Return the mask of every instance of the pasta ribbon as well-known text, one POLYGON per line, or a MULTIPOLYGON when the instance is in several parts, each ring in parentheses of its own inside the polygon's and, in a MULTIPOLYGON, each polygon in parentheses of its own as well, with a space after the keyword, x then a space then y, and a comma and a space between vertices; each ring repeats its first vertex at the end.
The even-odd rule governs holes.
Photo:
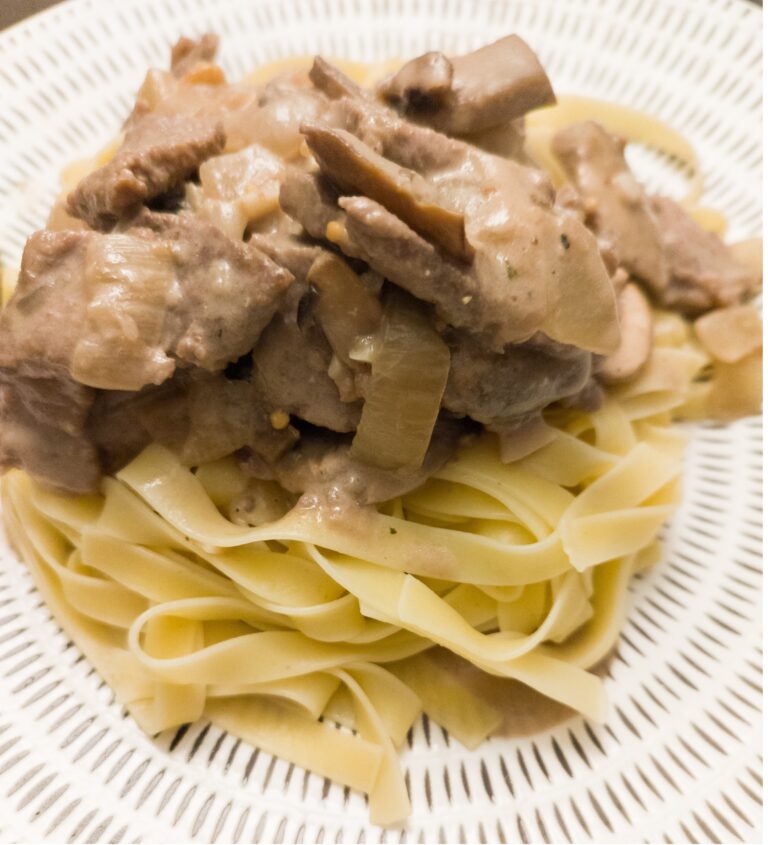
POLYGON ((372 821, 387 825, 404 820, 410 807, 396 753, 422 710, 469 748, 474 748, 502 724, 504 701, 490 701, 462 683, 434 650, 438 647, 492 675, 515 680, 593 719, 603 719, 608 707, 601 680, 589 670, 609 654, 619 633, 629 577, 658 558, 656 535, 678 499, 684 436, 669 427, 670 416, 689 402, 690 386, 707 357, 661 314, 653 357, 637 381, 614 390, 598 411, 554 410, 546 412, 557 433, 552 441, 524 459, 504 466, 489 435, 475 441, 419 488, 377 508, 352 508, 345 520, 325 518, 323 511, 296 506, 278 520, 253 527, 234 524, 223 515, 240 488, 237 465, 229 458, 189 471, 174 453, 155 443, 102 486, 102 495, 62 498, 14 470, 2 482, 3 512, 8 532, 56 617, 146 732, 154 733, 205 716, 251 743, 368 795, 372 821))

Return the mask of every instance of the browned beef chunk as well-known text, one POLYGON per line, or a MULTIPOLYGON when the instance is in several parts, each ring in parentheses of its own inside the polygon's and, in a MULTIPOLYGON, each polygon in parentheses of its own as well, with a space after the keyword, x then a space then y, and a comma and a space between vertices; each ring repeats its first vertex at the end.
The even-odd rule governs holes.
POLYGON ((268 408, 249 378, 230 380, 223 375, 193 370, 181 372, 160 387, 150 387, 138 392, 98 391, 88 422, 87 433, 97 449, 103 472, 115 472, 131 460, 151 441, 159 442, 177 452, 183 463, 193 466, 220 458, 246 447, 269 463, 274 462, 295 443, 298 435, 290 425, 275 429, 268 408))
POLYGON ((0 467, 24 467, 51 486, 78 491, 91 489, 98 474, 97 455, 83 433, 95 391, 74 381, 69 373, 69 361, 83 329, 85 302, 82 288, 81 273, 90 232, 40 232, 32 236, 25 250, 17 288, 9 304, 0 315, 0 381, 3 397, 0 419, 0 467))
POLYGON ((523 115, 530 110, 556 102, 551 84, 537 57, 524 41, 515 35, 510 35, 470 53, 449 60, 440 53, 428 53, 409 62, 397 73, 380 86, 381 95, 408 116, 449 134, 471 133, 498 126, 523 115))
POLYGON ((432 440, 422 465, 417 471, 407 473, 374 467, 355 460, 350 456, 350 439, 326 434, 302 437, 298 446, 266 472, 263 464, 245 464, 246 471, 251 467, 258 476, 276 479, 282 487, 294 493, 315 496, 336 506, 346 503, 364 505, 385 501, 403 495, 419 486, 449 461, 454 454, 464 428, 454 421, 438 420, 432 440))
POLYGON ((106 473, 113 473, 132 460, 150 441, 150 435, 141 419, 141 411, 155 402, 159 402, 173 392, 176 380, 172 379, 158 387, 153 386, 137 392, 121 391, 96 391, 94 402, 89 415, 86 431, 86 435, 96 449, 101 469, 106 473))
POLYGON ((361 409, 360 402, 342 402, 338 388, 328 373, 332 355, 331 347, 319 327, 311 320, 300 325, 292 315, 278 315, 263 333, 253 353, 254 381, 267 404, 319 426, 340 432, 354 431, 359 421, 361 409))
POLYGON ((85 434, 96 448, 102 472, 107 473, 117 472, 136 456, 153 439, 149 429, 144 423, 155 414, 160 415, 175 402, 182 400, 188 390, 189 378, 187 372, 180 370, 171 378, 159 385, 150 385, 137 391, 123 390, 97 390, 86 423, 85 434))
POLYGON ((256 143, 287 160, 303 155, 303 141, 298 128, 303 121, 317 119, 328 108, 328 99, 311 84, 307 72, 298 70, 282 72, 261 86, 251 82, 227 83, 219 67, 201 68, 201 72, 194 73, 196 62, 210 62, 205 36, 199 44, 193 44, 188 57, 183 58, 173 72, 150 70, 138 94, 135 106, 126 123, 126 128, 131 130, 149 114, 206 121, 211 128, 220 123, 226 138, 226 152, 236 152, 256 143))
POLYGON ((257 339, 274 314, 284 293, 293 282, 293 276, 254 246, 232 241, 215 227, 186 214, 174 215, 144 213, 135 222, 137 235, 146 228, 171 245, 181 297, 171 308, 168 322, 173 329, 173 354, 182 361, 212 371, 220 370, 252 349, 257 339))
POLYGON ((83 285, 83 271, 89 243, 96 235, 86 232, 51 232, 41 231, 31 236, 24 251, 21 270, 14 295, 0 315, 0 380, 14 384, 21 401, 33 416, 45 419, 49 416, 65 431, 74 434, 82 430, 92 399, 92 390, 72 380, 69 371, 72 355, 83 333, 87 298, 83 285))
POLYGON ((198 63, 205 62, 211 62, 215 57, 219 44, 219 37, 212 33, 205 33, 198 41, 185 37, 181 37, 172 48, 171 55, 171 69, 174 76, 181 77, 198 63))
POLYGON ((145 214, 126 233, 103 235, 92 232, 39 233, 28 241, 19 289, 3 315, 4 354, 0 366, 21 376, 31 367, 57 365, 81 384, 104 389, 137 390, 147 384, 160 384, 173 374, 177 361, 216 371, 248 352, 276 310, 283 291, 292 283, 292 276, 251 245, 232 242, 215 227, 186 215, 145 214))
MULTIPOLYGON (((53 412, 48 417, 32 414, 20 398, 19 391, 12 385, 0 383, 0 470, 15 468, 24 469, 43 484, 65 492, 78 493, 92 492, 97 488, 101 473, 96 449, 84 433, 64 430, 59 424, 53 412)), ((38 393, 34 402, 42 410, 43 397, 38 393)), ((58 405, 58 397, 54 397, 54 405, 58 405)))
POLYGON ((661 305, 695 316, 712 309, 742 302, 757 291, 759 282, 748 269, 737 261, 728 248, 718 236, 703 229, 673 200, 655 195, 651 200, 651 208, 661 234, 663 248, 669 269, 669 283, 657 296, 661 305))
MULTIPOLYGON (((99 469, 94 443, 101 446, 105 439, 96 433, 102 410, 93 411, 94 389, 132 391, 168 380, 179 362, 217 371, 251 350, 264 326, 269 322, 293 277, 254 247, 230 241, 214 227, 188 216, 145 214, 140 220, 141 226, 123 233, 105 235, 90 231, 36 233, 26 245, 17 290, 0 317, 0 380, 6 387, 0 450, 4 466, 23 466, 55 486, 76 491, 92 488, 99 469), (48 438, 51 444, 40 452, 48 454, 56 443, 55 431, 62 440, 62 460, 43 473, 33 444, 48 438)), ((131 445, 115 447, 118 454, 131 452, 131 445)))
MULTIPOLYGON (((321 216, 296 201, 284 203, 284 208, 322 236, 321 228, 346 254, 367 261, 371 267, 418 297, 435 304, 440 317, 452 325, 471 329, 498 352, 509 343, 522 342, 540 329, 556 340, 600 352, 611 352, 618 340, 615 299, 593 237, 576 217, 553 207, 554 191, 543 173, 482 152, 467 144, 404 121, 382 107, 361 98, 343 98, 334 103, 333 120, 345 130, 307 128, 307 139, 325 176, 343 192, 365 194, 341 199, 339 203, 346 213, 331 221, 332 198, 322 204, 321 216), (467 250, 457 249, 463 231, 467 250), (346 132, 359 140, 352 145, 346 132)), ((309 181, 306 197, 310 203, 309 181)))
POLYGON ((548 404, 563 400, 579 401, 589 386, 593 355, 583 350, 554 342, 539 333, 527 343, 509 346, 500 354, 491 353, 468 334, 448 333, 451 350, 451 367, 442 406, 460 416, 469 416, 498 435, 502 461, 509 462, 521 458, 551 441, 554 435, 553 430, 544 422, 541 412, 548 404))
POLYGON ((591 373, 591 354, 583 350, 555 343, 541 336, 537 336, 525 344, 508 346, 501 355, 490 353, 469 335, 456 333, 451 339, 451 367, 442 405, 457 415, 468 416, 481 423, 490 424, 516 419, 538 411, 555 401, 577 394, 585 385, 591 373))
POLYGON ((582 198, 588 224, 605 245, 612 248, 621 267, 647 285, 650 291, 658 296, 667 283, 667 265, 662 240, 645 193, 630 171, 624 158, 624 142, 592 120, 565 128, 557 133, 553 141, 553 149, 582 198))
POLYGON ((323 252, 322 247, 310 241, 297 223, 283 214, 282 219, 287 222, 288 226, 279 225, 275 230, 252 235, 248 243, 263 252, 279 265, 289 270, 295 279, 282 298, 279 310, 285 314, 296 314, 299 303, 308 291, 307 275, 315 259, 323 252))
POLYGON ((140 405, 137 412, 140 421, 153 440, 162 443, 177 452, 184 463, 191 466, 218 459, 245 447, 270 464, 275 461, 296 442, 297 436, 296 430, 286 424, 277 429, 273 424, 271 414, 275 407, 268 405, 251 378, 232 380, 221 374, 211 374, 196 370, 183 373, 175 379, 175 389, 140 405))
POLYGON ((193 174, 205 160, 223 150, 226 136, 220 124, 201 117, 149 113, 128 127, 124 142, 112 161, 85 177, 68 197, 67 210, 70 214, 83 219, 94 229, 109 229, 119 220, 135 213, 142 204, 168 191, 193 174))

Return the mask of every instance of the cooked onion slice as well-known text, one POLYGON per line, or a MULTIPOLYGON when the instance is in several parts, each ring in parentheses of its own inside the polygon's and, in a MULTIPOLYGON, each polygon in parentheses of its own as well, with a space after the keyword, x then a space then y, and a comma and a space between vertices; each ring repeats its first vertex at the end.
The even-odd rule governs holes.
POLYGON ((372 335, 378 330, 381 319, 381 307, 377 297, 369 291, 358 276, 345 261, 329 252, 323 252, 314 261, 306 277, 318 290, 316 314, 325 333, 337 357, 345 363, 350 364, 350 352, 355 345, 358 337, 372 335))
POLYGON ((752 354, 762 347, 762 323, 759 312, 751 305, 738 305, 711 311, 696 320, 694 327, 696 335, 707 352, 720 362, 734 363, 752 354))
POLYGON ((430 441, 446 384, 450 363, 450 351, 432 326, 421 308, 399 291, 391 291, 385 309, 380 342, 376 345, 370 384, 367 390, 360 423, 352 445, 352 454, 355 459, 388 469, 416 469, 421 465, 430 441))

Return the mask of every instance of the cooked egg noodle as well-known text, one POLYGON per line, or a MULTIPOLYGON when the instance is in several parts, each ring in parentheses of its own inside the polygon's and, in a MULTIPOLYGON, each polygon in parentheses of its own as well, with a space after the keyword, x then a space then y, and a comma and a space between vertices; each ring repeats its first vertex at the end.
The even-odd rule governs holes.
POLYGON ((658 348, 640 379, 614 392, 598 411, 554 410, 547 414, 557 432, 553 442, 515 464, 500 464, 493 439, 483 438, 466 448, 422 487, 394 502, 338 515, 299 505, 277 521, 254 527, 233 524, 223 514, 221 467, 192 472, 164 447, 152 445, 102 487, 102 495, 65 498, 43 489, 17 470, 3 480, 3 510, 8 532, 59 623, 98 670, 145 731, 153 734, 205 716, 234 734, 296 764, 369 795, 372 822, 386 825, 404 820, 410 806, 395 752, 421 710, 470 748, 476 746, 501 723, 501 710, 431 657, 438 645, 494 676, 515 679, 593 719, 604 719, 607 706, 600 678, 588 671, 612 650, 622 619, 628 579, 656 555, 655 537, 677 501, 684 435, 668 427, 704 357, 681 341, 658 348), (217 478, 211 496, 202 482, 217 478))

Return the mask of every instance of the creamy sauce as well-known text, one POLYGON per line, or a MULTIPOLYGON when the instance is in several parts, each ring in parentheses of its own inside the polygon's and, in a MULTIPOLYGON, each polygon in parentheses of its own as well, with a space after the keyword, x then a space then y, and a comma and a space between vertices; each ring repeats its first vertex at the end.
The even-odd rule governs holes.
MULTIPOLYGON (((523 737, 530 736, 560 724, 577 715, 576 711, 567 706, 548 698, 520 682, 491 675, 483 671, 457 655, 438 647, 432 653, 440 664, 456 675, 465 686, 502 714, 503 720, 492 735, 506 737, 523 737)), ((613 651, 590 670, 595 674, 604 678, 614 657, 613 651)))

